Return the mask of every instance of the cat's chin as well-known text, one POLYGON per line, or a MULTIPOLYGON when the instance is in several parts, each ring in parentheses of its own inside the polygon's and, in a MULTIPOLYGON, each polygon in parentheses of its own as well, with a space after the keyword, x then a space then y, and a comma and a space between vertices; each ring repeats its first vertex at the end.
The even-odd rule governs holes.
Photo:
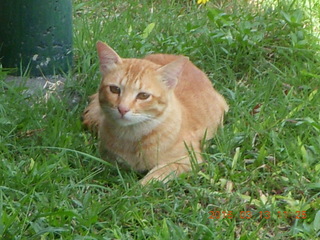
POLYGON ((125 118, 117 118, 119 119, 114 119, 116 120, 116 124, 118 124, 120 126, 124 127, 131 126, 141 123, 140 121, 135 121, 125 118))
POLYGON ((116 116, 113 116, 113 118, 116 124, 122 127, 127 127, 136 125, 141 124, 142 124, 148 121, 148 119, 143 117, 144 116, 131 116, 133 115, 128 116, 124 116, 122 117, 117 114, 116 116))

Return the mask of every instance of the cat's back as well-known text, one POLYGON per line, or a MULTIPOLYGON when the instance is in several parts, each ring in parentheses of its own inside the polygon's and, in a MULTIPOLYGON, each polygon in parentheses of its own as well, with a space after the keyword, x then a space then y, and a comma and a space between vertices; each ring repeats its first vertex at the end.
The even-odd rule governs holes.
MULTIPOLYGON (((185 85, 185 82, 187 82, 187 85, 200 84, 206 86, 211 86, 211 84, 204 73, 198 68, 189 60, 186 64, 184 68, 180 79, 179 80, 178 85, 185 85)), ((183 56, 168 54, 152 54, 147 56, 144 58, 159 65, 165 65, 182 57, 183 56)))
MULTIPOLYGON (((175 94, 185 108, 188 116, 186 116, 189 120, 190 125, 196 126, 197 124, 209 126, 216 126, 223 120, 223 116, 226 111, 228 111, 228 106, 225 100, 213 87, 206 74, 197 67, 190 61, 188 61, 185 66, 175 89, 175 94)), ((165 65, 181 57, 181 56, 166 54, 152 54, 145 57, 145 59, 160 65, 165 65)))
MULTIPOLYGON (((198 68, 190 61, 188 61, 185 66, 177 84, 175 91, 177 95, 183 95, 188 92, 193 92, 192 96, 188 96, 191 97, 197 95, 195 92, 200 92, 209 90, 212 94, 212 90, 214 90, 210 81, 207 77, 205 73, 198 68)), ((168 54, 152 54, 145 57, 145 59, 160 65, 165 65, 180 58, 183 56, 168 54)))

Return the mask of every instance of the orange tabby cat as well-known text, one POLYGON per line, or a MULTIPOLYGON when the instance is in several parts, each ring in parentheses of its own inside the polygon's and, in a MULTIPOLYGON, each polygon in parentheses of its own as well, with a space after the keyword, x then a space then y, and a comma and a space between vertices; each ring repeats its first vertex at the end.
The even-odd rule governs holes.
POLYGON ((165 181, 174 176, 190 170, 191 164, 188 149, 193 149, 198 163, 203 161, 200 155, 201 151, 201 141, 205 135, 207 139, 212 137, 218 126, 222 123, 224 114, 229 109, 223 97, 215 91, 206 75, 189 61, 187 57, 162 54, 155 54, 147 56, 143 59, 123 59, 116 52, 103 42, 97 42, 97 49, 100 61, 100 69, 103 77, 98 92, 91 97, 91 102, 84 112, 84 124, 91 128, 97 128, 100 141, 100 150, 102 158, 125 167, 129 167, 140 172, 148 171, 147 175, 141 180, 142 185, 152 180, 160 180, 165 181))

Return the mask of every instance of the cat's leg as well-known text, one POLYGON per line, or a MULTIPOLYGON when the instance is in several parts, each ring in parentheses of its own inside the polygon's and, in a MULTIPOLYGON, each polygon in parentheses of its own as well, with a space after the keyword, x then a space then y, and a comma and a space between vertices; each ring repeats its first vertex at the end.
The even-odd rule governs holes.
POLYGON ((189 163, 171 163, 167 164, 159 165, 152 169, 144 178, 140 180, 141 185, 145 185, 149 182, 154 180, 166 182, 171 179, 183 173, 191 170, 191 164, 189 163))
POLYGON ((199 148, 197 152, 195 149, 190 154, 189 152, 189 157, 186 157, 185 159, 177 161, 173 161, 170 163, 158 165, 149 171, 149 172, 144 178, 140 180, 141 185, 145 185, 149 182, 154 180, 158 181, 167 182, 167 181, 176 177, 185 172, 191 171, 192 169, 192 164, 195 163, 195 164, 203 162, 202 156, 201 155, 200 150, 199 148), (192 161, 193 163, 189 162, 192 161))
POLYGON ((101 109, 99 104, 98 93, 96 93, 90 97, 90 101, 91 100, 89 104, 86 108, 83 113, 83 124, 89 129, 95 132, 97 132, 100 124, 101 118, 101 109))

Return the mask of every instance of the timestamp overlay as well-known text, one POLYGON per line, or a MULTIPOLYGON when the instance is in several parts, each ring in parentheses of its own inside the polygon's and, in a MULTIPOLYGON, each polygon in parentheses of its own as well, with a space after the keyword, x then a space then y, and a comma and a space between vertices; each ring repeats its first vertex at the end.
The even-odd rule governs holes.
POLYGON ((209 211, 209 219, 217 220, 222 219, 244 219, 242 220, 254 218, 257 219, 265 219, 267 220, 273 217, 274 218, 279 218, 277 219, 283 218, 304 219, 308 217, 306 211, 236 211, 220 210, 222 211, 216 210, 218 211, 209 211))

